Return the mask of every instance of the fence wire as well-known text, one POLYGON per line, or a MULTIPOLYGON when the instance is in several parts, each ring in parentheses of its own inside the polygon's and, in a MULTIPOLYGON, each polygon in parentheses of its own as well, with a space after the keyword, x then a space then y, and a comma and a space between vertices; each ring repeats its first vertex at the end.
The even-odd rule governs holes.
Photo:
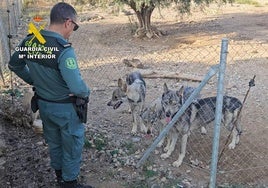
MULTIPOLYGON (((126 74, 131 72, 139 67, 146 80, 147 84, 147 91, 146 102, 148 106, 155 99, 161 96, 163 92, 163 82, 168 83, 172 89, 177 89, 182 85, 196 87, 206 73, 212 65, 218 64, 220 51, 220 41, 217 41, 213 44, 196 46, 186 45, 171 49, 163 47, 161 50, 157 50, 152 46, 144 46, 134 45, 128 40, 124 40, 124 45, 121 46, 120 40, 114 42, 107 40, 108 32, 111 34, 123 28, 117 28, 113 31, 100 31, 100 38, 95 38, 91 37, 90 25, 82 25, 79 36, 73 36, 72 41, 77 50, 78 56, 84 77, 86 78, 89 84, 95 91, 93 95, 102 95, 93 97, 92 112, 97 111, 101 112, 102 116, 95 115, 91 117, 93 122, 98 121, 100 117, 112 118, 107 121, 115 122, 118 117, 118 113, 112 114, 111 110, 105 110, 106 102, 110 99, 112 91, 116 86, 118 77, 125 78, 126 74), (83 41, 78 39, 83 37, 83 41)), ((241 120, 242 133, 240 142, 233 151, 224 145, 230 132, 227 128, 222 127, 220 139, 220 152, 225 146, 227 148, 218 162, 217 185, 238 185, 249 187, 268 185, 267 146, 263 143, 267 143, 267 125, 262 121, 267 119, 264 113, 260 113, 262 107, 267 113, 267 108, 264 103, 266 95, 264 89, 267 89, 263 81, 267 80, 267 76, 261 73, 260 69, 267 69, 267 55, 268 43, 249 41, 230 41, 229 46, 227 61, 225 85, 225 95, 236 97, 242 101, 248 88, 248 81, 256 74, 256 87, 251 91, 250 96, 246 101, 241 120)), ((189 139, 187 146, 187 153, 183 163, 189 165, 188 174, 200 181, 209 180, 209 167, 211 160, 211 154, 213 135, 213 127, 210 123, 207 135, 200 134, 200 131, 193 131, 189 139)), ((216 96, 216 84, 217 78, 213 78, 210 82, 201 92, 202 97, 216 96)), ((175 152, 177 154, 171 155, 170 164, 172 164, 176 158, 180 147, 178 142, 175 152)))
MULTIPOLYGON (((213 41, 208 44, 191 45, 191 41, 183 41, 177 46, 171 47, 148 41, 147 45, 136 39, 132 39, 130 35, 124 34, 130 31, 128 24, 119 24, 110 29, 96 21, 97 22, 82 22, 79 33, 75 33, 70 40, 76 51, 82 75, 92 90, 89 113, 89 123, 97 127, 109 127, 109 131, 115 138, 122 137, 122 133, 132 130, 129 126, 123 126, 130 124, 131 119, 127 116, 117 115, 121 112, 109 110, 106 104, 111 97, 111 93, 116 86, 118 78, 125 78, 126 74, 138 69, 143 75, 147 85, 146 106, 163 94, 163 84, 167 83, 169 87, 176 90, 182 86, 196 87, 212 65, 219 64, 220 46, 220 40, 213 41), (119 37, 110 37, 115 33, 119 33, 119 37), (90 30, 94 26, 98 31, 90 30)), ((256 74, 256 86, 252 90, 244 106, 241 119, 242 133, 240 142, 234 150, 226 149, 218 163, 217 185, 268 186, 268 162, 267 111, 267 85, 268 79, 263 70, 268 70, 268 42, 246 41, 229 41, 225 83, 225 94, 242 100, 248 88, 248 81, 256 74)), ((213 137, 213 126, 209 125, 205 136, 198 131, 193 131, 187 143, 187 151, 184 161, 185 166, 174 169, 175 172, 181 170, 197 181, 208 181, 213 137)), ((0 20, 1 54, 0 65, 2 72, 5 68, 9 57, 7 18, 6 10, 11 9, 11 34, 17 34, 16 25, 19 25, 19 10, 12 13, 12 9, 21 10, 22 1, 17 0, 13 5, 1 0, 0 8, 1 14, 0 20)), ((204 88, 201 92, 201 97, 216 96, 217 79, 213 78, 204 88)), ((220 152, 222 149, 230 132, 226 128, 221 127, 220 152)), ((167 161, 171 164, 178 156, 176 150, 180 149, 177 143, 174 155, 167 161)))
POLYGON ((6 84, 3 74, 8 71, 7 68, 7 64, 10 58, 10 53, 17 43, 18 39, 18 29, 21 23, 20 22, 20 18, 22 13, 23 5, 23 0, 16 0, 12 1, 6 0, 4 0, 0 2, 0 53, 1 51, 0 60, 0 73, 2 81, 6 84))

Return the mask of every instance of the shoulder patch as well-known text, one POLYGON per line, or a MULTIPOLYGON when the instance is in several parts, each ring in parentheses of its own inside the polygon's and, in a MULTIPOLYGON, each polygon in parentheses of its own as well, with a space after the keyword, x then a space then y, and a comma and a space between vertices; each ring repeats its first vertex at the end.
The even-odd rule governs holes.
POLYGON ((70 47, 71 47, 71 43, 69 43, 63 39, 59 38, 57 38, 57 42, 62 46, 65 48, 70 47))
POLYGON ((65 64, 66 68, 71 69, 77 69, 77 63, 75 59, 73 58, 68 58, 65 60, 65 64))

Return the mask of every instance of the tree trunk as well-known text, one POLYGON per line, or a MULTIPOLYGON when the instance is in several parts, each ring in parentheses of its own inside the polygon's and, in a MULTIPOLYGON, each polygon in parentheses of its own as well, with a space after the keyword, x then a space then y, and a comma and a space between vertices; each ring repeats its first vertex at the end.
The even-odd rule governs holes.
POLYGON ((129 5, 135 12, 136 13, 139 24, 139 28, 136 31, 134 36, 140 38, 149 37, 147 38, 152 38, 155 36, 157 36, 158 37, 163 35, 161 31, 157 30, 156 28, 151 26, 151 16, 153 11, 155 7, 155 6, 151 1, 149 5, 147 5, 144 3, 141 4, 138 10, 134 1, 130 1, 129 5))

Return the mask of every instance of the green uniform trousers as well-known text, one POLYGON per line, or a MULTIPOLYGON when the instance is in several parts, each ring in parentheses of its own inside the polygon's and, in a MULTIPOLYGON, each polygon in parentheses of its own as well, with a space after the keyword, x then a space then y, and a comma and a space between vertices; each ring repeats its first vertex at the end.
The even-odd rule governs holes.
POLYGON ((57 170, 62 170, 62 178, 66 181, 71 181, 77 179, 80 171, 80 166, 82 158, 82 151, 84 143, 84 125, 80 121, 75 111, 72 103, 57 103, 49 102, 42 100, 38 100, 39 110, 41 119, 43 123, 43 128, 44 136, 49 148, 49 153, 51 161, 51 167, 57 170))

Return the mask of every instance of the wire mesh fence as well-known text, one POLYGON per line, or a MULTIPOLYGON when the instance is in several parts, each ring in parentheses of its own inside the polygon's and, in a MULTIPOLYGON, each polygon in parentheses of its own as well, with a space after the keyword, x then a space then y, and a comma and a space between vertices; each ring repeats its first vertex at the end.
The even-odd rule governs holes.
MULTIPOLYGON (((127 125, 131 123, 128 115, 119 115, 121 111, 113 111, 106 106, 113 90, 117 85, 117 78, 125 78, 126 74, 138 69, 141 72, 147 84, 146 105, 150 105, 152 101, 162 96, 164 82, 172 89, 177 90, 183 85, 196 88, 212 65, 219 64, 220 40, 212 39, 206 43, 194 44, 190 39, 184 39, 174 46, 159 42, 160 40, 146 42, 131 38, 129 24, 119 22, 115 24, 103 24, 98 21, 86 21, 81 23, 79 33, 75 33, 70 40, 76 51, 82 75, 92 90, 89 112, 89 123, 97 127, 107 126, 114 139, 124 136, 124 132, 132 130, 127 125)), ((218 185, 268 186, 268 154, 267 119, 266 114, 268 110, 267 101, 267 84, 268 46, 267 42, 249 41, 231 41, 229 43, 225 81, 225 95, 234 96, 242 101, 248 89, 248 81, 256 74, 256 85, 252 90, 243 108, 241 120, 242 132, 240 142, 235 149, 229 149, 225 144, 230 132, 227 128, 221 127, 220 145, 219 149, 221 152, 225 148, 218 163, 217 180, 218 185)), ((197 181, 208 181, 211 158, 211 153, 213 137, 213 125, 209 124, 206 135, 201 134, 200 131, 192 131, 187 144, 186 154, 182 167, 172 169, 175 172, 185 172, 197 181)), ((21 7, 21 1, 16 1, 13 5, 1 0, 1 18, 0 23, 1 35, 1 60, 0 64, 1 70, 5 67, 9 57, 7 18, 6 10, 10 7, 21 7)), ((202 98, 216 96, 217 82, 217 77, 213 77, 200 93, 202 98)), ((16 27, 19 23, 18 14, 13 14, 12 19, 16 20, 11 27, 11 33, 16 33, 16 27)), ((175 154, 166 160, 170 165, 178 156, 179 143, 176 143, 175 154)))
MULTIPOLYGON (((124 45, 119 41, 112 42, 107 39, 110 33, 115 33, 119 30, 124 30, 124 26, 108 31, 101 31, 99 37, 95 38, 91 34, 90 26, 82 25, 79 36, 75 34, 72 39, 74 47, 77 49, 77 53, 83 75, 93 90, 92 98, 94 102, 91 103, 92 113, 101 111, 101 114, 91 116, 91 121, 98 122, 101 117, 105 117, 109 119, 108 124, 117 120, 118 114, 105 109, 106 103, 110 99, 110 95, 117 83, 117 79, 139 68, 146 80, 147 84, 147 92, 146 101, 148 104, 161 95, 164 82, 168 83, 173 88, 178 88, 182 85, 196 87, 211 65, 217 64, 219 60, 220 45, 220 41, 215 41, 214 44, 195 46, 188 45, 170 50, 164 47, 160 50, 154 48, 154 46, 145 46, 133 45, 132 41, 124 40, 124 45)), ((218 184, 228 184, 253 186, 256 185, 267 185, 267 146, 264 144, 267 140, 265 132, 266 126, 262 119, 266 119, 261 111, 261 107, 266 112, 267 108, 263 103, 266 95, 263 89, 267 89, 263 81, 267 79, 259 70, 266 69, 267 57, 267 44, 263 43, 248 41, 231 41, 229 45, 228 63, 226 74, 226 84, 225 93, 229 95, 234 96, 242 100, 248 88, 248 83, 254 74, 257 74, 257 85, 258 89, 252 91, 252 95, 248 100, 243 111, 241 123, 243 132, 241 136, 241 144, 237 146, 235 150, 226 149, 223 154, 219 162, 218 175, 218 184), (258 124, 258 129, 253 128, 253 124, 258 124), (256 123, 255 118, 259 119, 256 123)), ((206 136, 194 132, 190 138, 187 147, 187 154, 185 160, 191 167, 195 167, 190 174, 197 179, 204 180, 205 177, 209 178, 209 168, 213 136, 212 135, 213 130, 211 124, 206 136)), ((202 97, 216 96, 216 77, 201 92, 202 97)), ((226 128, 222 128, 221 132, 220 147, 220 151, 224 148, 227 137, 230 133, 226 128)))
POLYGON ((8 0, 4 1, 4 0, 0 2, 0 42, 1 40, 0 47, 0 53, 1 51, 0 60, 0 71, 1 79, 5 82, 3 74, 8 71, 7 70, 7 64, 9 60, 11 51, 12 51, 13 47, 15 47, 17 41, 12 40, 17 37, 18 37, 17 34, 20 23, 20 19, 22 11, 23 6, 23 0, 8 1, 8 0))
MULTIPOLYGON (((117 83, 117 79, 137 69, 141 71, 147 83, 147 88, 146 103, 149 105, 154 100, 161 96, 163 92, 163 84, 168 83, 172 89, 179 89, 181 85, 196 87, 202 79, 211 66, 219 63, 220 41, 213 42, 208 45, 193 46, 189 45, 172 49, 165 49, 165 47, 154 49, 154 46, 145 46, 133 45, 131 41, 124 40, 124 46, 117 40, 118 44, 106 41, 109 33, 118 32, 115 30, 101 32, 99 38, 91 38, 90 29, 86 25, 80 29, 81 35, 73 37, 73 45, 76 47, 83 75, 95 92, 92 95, 105 92, 104 99, 101 97, 92 97, 96 105, 92 104, 92 112, 97 111, 102 111, 101 116, 91 116, 93 122, 104 116, 114 122, 119 115, 98 106, 105 106, 113 90, 117 83), (83 37, 83 43, 78 39, 83 37)), ((217 174, 217 184, 222 185, 263 186, 267 185, 268 166, 267 165, 267 147, 263 142, 267 142, 266 133, 265 114, 260 112, 262 107, 267 112, 267 108, 263 103, 266 95, 263 89, 268 89, 263 82, 268 79, 259 69, 267 69, 266 65, 267 61, 267 49, 268 45, 266 43, 250 41, 230 41, 229 45, 225 85, 225 94, 229 96, 233 96, 242 101, 248 88, 248 83, 252 77, 256 74, 256 88, 253 88, 248 99, 244 105, 241 121, 242 131, 240 143, 233 149, 229 149, 230 139, 227 145, 225 144, 230 133, 227 127, 221 129, 220 145, 219 150, 224 150, 220 159, 217 174)), ((200 181, 209 180, 209 173, 211 158, 211 152, 213 136, 213 125, 209 124, 206 135, 200 134, 200 131, 193 131, 187 144, 187 152, 184 163, 189 165, 188 174, 200 181)), ((201 92, 202 97, 216 96, 216 76, 205 87, 201 92)), ((175 151, 176 155, 171 155, 170 164, 176 160, 181 143, 177 143, 175 151)))

